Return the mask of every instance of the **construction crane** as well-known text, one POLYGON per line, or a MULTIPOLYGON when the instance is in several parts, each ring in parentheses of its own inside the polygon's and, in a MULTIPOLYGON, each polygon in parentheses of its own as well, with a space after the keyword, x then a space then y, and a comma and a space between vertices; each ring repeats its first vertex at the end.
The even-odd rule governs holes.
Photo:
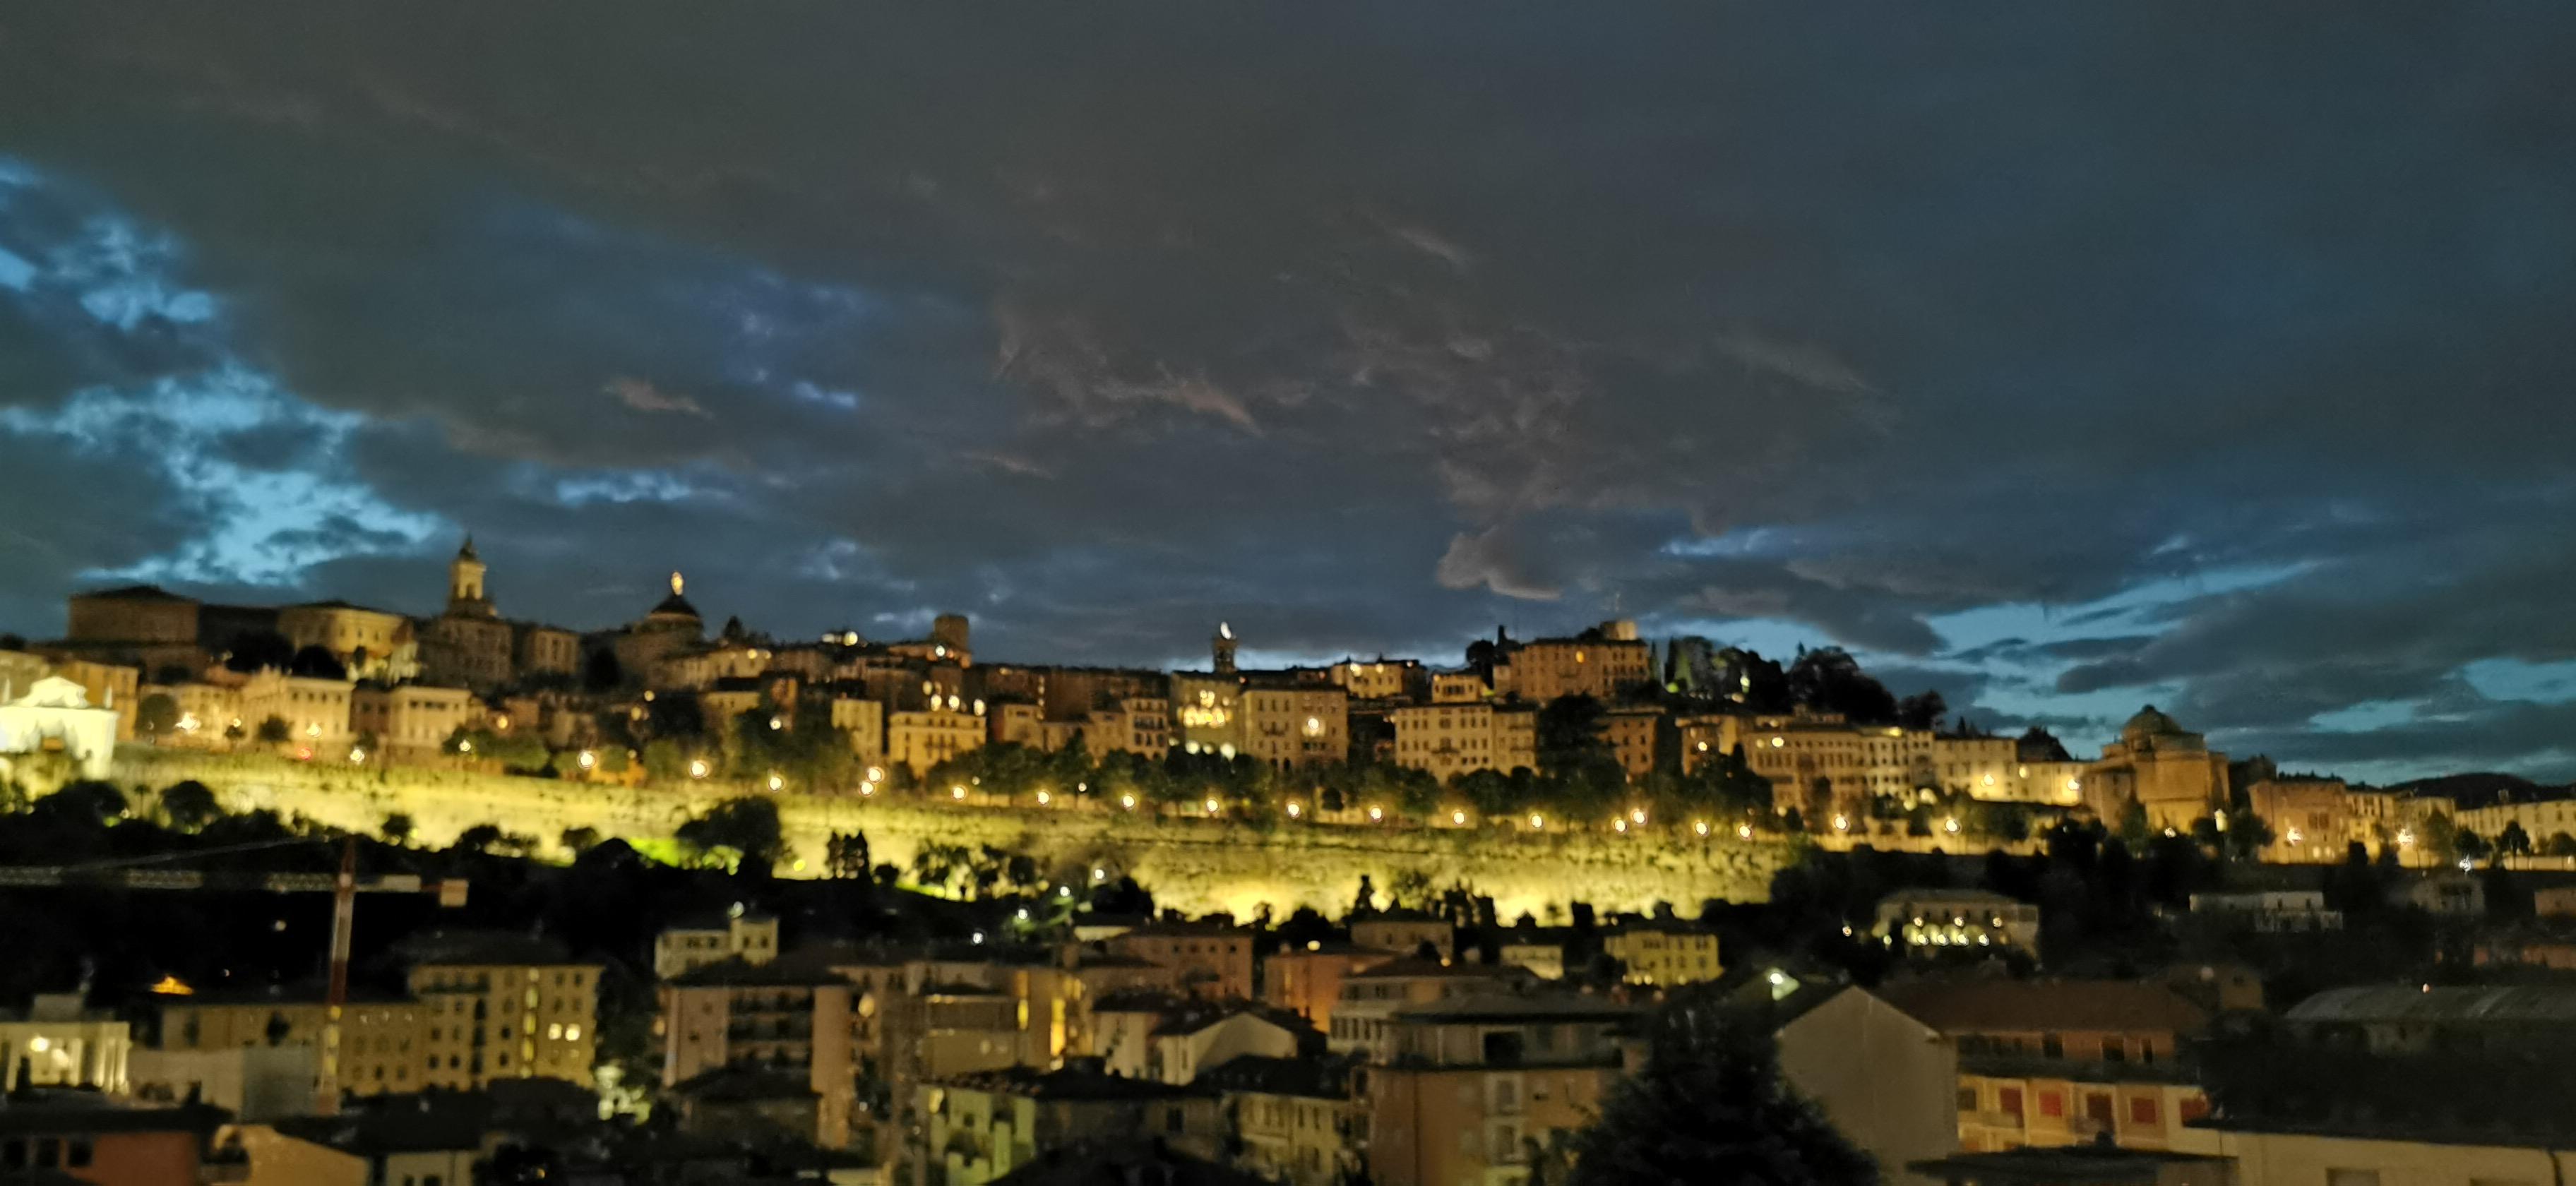
POLYGON ((454 908, 465 905, 469 883, 462 879, 426 880, 414 874, 382 875, 362 881, 356 873, 356 838, 342 839, 340 867, 335 874, 221 872, 147 867, 163 862, 314 842, 297 838, 70 866, 0 866, 0 886, 74 886, 105 889, 168 891, 252 891, 276 893, 332 893, 334 904, 328 984, 316 1108, 324 1116, 337 1113, 340 1022, 346 1006, 356 898, 359 893, 433 893, 441 907, 454 908))

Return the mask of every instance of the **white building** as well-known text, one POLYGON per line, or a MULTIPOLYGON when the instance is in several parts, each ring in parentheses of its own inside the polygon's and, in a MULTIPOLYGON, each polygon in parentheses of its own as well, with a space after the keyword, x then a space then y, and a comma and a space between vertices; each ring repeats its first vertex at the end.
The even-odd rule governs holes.
POLYGON ((13 699, 8 688, 0 688, 0 758, 54 751, 63 753, 78 764, 82 777, 95 779, 107 776, 113 757, 119 717, 112 707, 92 707, 81 685, 56 675, 40 678, 13 699))

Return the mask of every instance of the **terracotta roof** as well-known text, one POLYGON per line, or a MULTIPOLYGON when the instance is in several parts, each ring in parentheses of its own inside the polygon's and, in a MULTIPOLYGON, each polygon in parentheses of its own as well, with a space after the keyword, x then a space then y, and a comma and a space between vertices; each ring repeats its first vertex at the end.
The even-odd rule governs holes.
POLYGON ((2162 985, 2122 980, 1961 979, 1928 979, 1882 985, 1875 993, 1902 1011, 1947 1034, 1968 1033, 2098 1030, 2120 1032, 2154 1031, 2194 1036, 2206 1027, 2210 1017, 2204 1009, 2162 985))

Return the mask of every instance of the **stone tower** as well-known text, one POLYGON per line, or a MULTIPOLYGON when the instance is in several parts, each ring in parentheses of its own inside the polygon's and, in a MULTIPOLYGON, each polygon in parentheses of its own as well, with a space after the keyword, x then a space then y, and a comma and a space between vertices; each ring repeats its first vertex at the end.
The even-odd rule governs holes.
POLYGON ((1228 624, 1221 622, 1218 633, 1211 640, 1214 672, 1221 674, 1231 674, 1237 671, 1236 657, 1237 641, 1228 624))
POLYGON ((469 534, 451 564, 447 612, 452 615, 492 616, 494 611, 486 595, 485 582, 486 565, 480 561, 469 534))

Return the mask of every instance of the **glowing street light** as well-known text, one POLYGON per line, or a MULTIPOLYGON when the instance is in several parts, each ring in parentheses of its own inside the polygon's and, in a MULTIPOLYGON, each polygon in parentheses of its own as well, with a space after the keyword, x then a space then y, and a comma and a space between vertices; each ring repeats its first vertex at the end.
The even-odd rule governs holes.
POLYGON ((1626 833, 1629 829, 1629 825, 1627 820, 1623 818, 1614 821, 1614 831, 1621 833, 1626 833))
POLYGON ((1382 821, 1384 813, 1382 808, 1373 806, 1368 809, 1368 816, 1371 822, 1378 822, 1382 821))
POLYGON ((353 764, 364 764, 368 752, 362 747, 353 747, 349 753, 349 761, 353 764))
POLYGON ((784 724, 783 719, 779 716, 774 715, 769 719, 768 728, 773 731, 778 731, 783 730, 784 724))
POLYGON ((1533 813, 1528 818, 1529 825, 1533 830, 1542 829, 1544 826, 1544 818, 1541 814, 1533 813))
POLYGON ((864 781, 871 783, 880 782, 886 777, 883 767, 871 766, 866 769, 864 781))
POLYGON ((1301 817, 1301 805, 1297 803, 1292 802, 1286 805, 1285 811, 1287 816, 1292 819, 1301 817))
POLYGON ((1131 792, 1120 795, 1120 801, 1123 808, 1129 810, 1134 810, 1137 804, 1137 799, 1131 792))
POLYGON ((1847 831, 1849 827, 1849 821, 1845 815, 1837 814, 1832 819, 1832 827, 1838 831, 1847 831))
POLYGON ((1220 803, 1216 798, 1210 797, 1204 801, 1203 805, 1206 812, 1211 815, 1216 814, 1220 808, 1220 803))
POLYGON ((692 759, 689 765, 689 776, 694 779, 702 779, 707 778, 711 771, 709 764, 703 759, 692 759))
POLYGON ((784 786, 784 781, 781 775, 772 772, 767 778, 766 783, 769 790, 773 792, 781 791, 784 786))
POLYGON ((1051 797, 1049 792, 1045 790, 1038 790, 1035 796, 1037 803, 1042 806, 1048 805, 1051 801, 1051 797))
POLYGON ((1753 827, 1748 823, 1738 825, 1737 833, 1740 839, 1748 840, 1752 839, 1754 832, 1753 827))
POLYGON ((1647 820, 1647 813, 1643 808, 1632 809, 1629 815, 1630 821, 1636 824, 1643 825, 1647 820))
POLYGON ((458 743, 458 752, 461 754, 471 754, 473 751, 473 745, 470 739, 460 739, 458 743))
POLYGON ((1710 834, 1710 825, 1705 821, 1695 821, 1693 826, 1695 833, 1699 836, 1705 837, 1710 834))
POLYGON ((1451 817, 1453 824, 1462 825, 1466 822, 1466 813, 1462 810, 1453 810, 1451 817))
POLYGON ((950 793, 953 800, 960 801, 965 800, 967 793, 966 788, 962 784, 952 786, 950 793))
POLYGON ((595 768, 597 760, 595 753, 589 750, 585 750, 578 754, 577 761, 580 768, 586 772, 595 768))
POLYGON ((1960 832, 1960 822, 1954 817, 1949 817, 1944 820, 1944 829, 1946 833, 1955 834, 1960 832))

